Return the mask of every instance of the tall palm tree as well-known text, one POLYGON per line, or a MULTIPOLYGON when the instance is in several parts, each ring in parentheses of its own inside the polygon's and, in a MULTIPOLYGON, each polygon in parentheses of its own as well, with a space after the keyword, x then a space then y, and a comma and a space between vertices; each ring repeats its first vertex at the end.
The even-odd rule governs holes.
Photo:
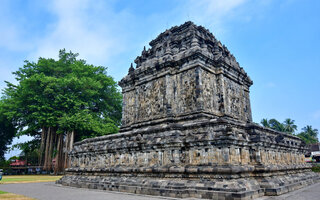
POLYGON ((313 137, 317 138, 318 133, 318 129, 313 129, 311 125, 307 125, 307 126, 301 129, 307 134, 313 137))
POLYGON ((297 129, 297 125, 294 124, 295 122, 296 121, 289 118, 287 118, 283 123, 285 131, 286 132, 291 133, 289 134, 293 134, 297 129))
POLYGON ((270 128, 271 128, 277 131, 284 132, 285 132, 285 126, 281 123, 275 119, 271 119, 267 122, 269 122, 270 128))
POLYGON ((306 127, 302 128, 302 132, 296 135, 299 137, 303 140, 308 144, 313 144, 319 142, 318 139, 317 134, 318 136, 318 131, 317 129, 313 129, 312 126, 308 125, 306 127))
POLYGON ((270 126, 268 120, 269 119, 263 118, 260 123, 265 127, 270 128, 270 126))

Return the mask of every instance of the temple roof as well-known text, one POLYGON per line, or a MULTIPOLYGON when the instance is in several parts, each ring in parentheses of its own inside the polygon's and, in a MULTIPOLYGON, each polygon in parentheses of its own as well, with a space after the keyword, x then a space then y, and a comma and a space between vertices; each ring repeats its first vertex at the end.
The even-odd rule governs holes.
POLYGON ((151 47, 147 50, 144 48, 141 55, 136 58, 135 62, 138 68, 145 60, 157 57, 158 58, 162 57, 163 55, 170 54, 174 55, 187 50, 188 49, 193 46, 198 46, 202 49, 207 51, 212 56, 214 60, 223 60, 235 67, 240 68, 239 64, 236 60, 234 56, 230 53, 226 46, 222 45, 220 41, 218 41, 210 31, 204 27, 195 25, 193 22, 189 21, 179 26, 175 26, 164 32, 160 34, 157 38, 153 40, 149 43, 151 47))
POLYGON ((163 64, 171 62, 179 62, 184 59, 192 56, 200 53, 203 59, 212 61, 212 65, 216 67, 224 65, 226 70, 232 70, 243 77, 245 77, 251 86, 252 82, 246 73, 236 60, 235 58, 226 47, 218 40, 215 37, 209 30, 201 26, 195 25, 193 22, 189 21, 179 26, 175 26, 163 32, 150 42, 150 48, 144 48, 140 56, 135 59, 136 69, 131 65, 129 70, 129 74, 140 74, 145 71, 150 71, 150 69, 163 64))

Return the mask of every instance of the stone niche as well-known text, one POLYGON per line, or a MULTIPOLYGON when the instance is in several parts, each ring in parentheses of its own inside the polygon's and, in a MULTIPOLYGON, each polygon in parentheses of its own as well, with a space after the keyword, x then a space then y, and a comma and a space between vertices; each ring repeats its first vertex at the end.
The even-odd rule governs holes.
POLYGON ((230 52, 206 28, 187 22, 180 26, 176 26, 162 33, 150 43, 151 48, 143 50, 141 55, 135 59, 136 69, 131 65, 128 75, 119 82, 123 93, 122 127, 119 134, 105 136, 89 139, 76 143, 71 153, 71 167, 66 170, 66 174, 57 183, 69 186, 128 192, 132 193, 185 198, 224 199, 252 199, 265 195, 279 195, 313 183, 319 180, 319 176, 310 170, 310 166, 304 162, 305 145, 298 137, 262 127, 252 122, 249 92, 252 81, 230 52))

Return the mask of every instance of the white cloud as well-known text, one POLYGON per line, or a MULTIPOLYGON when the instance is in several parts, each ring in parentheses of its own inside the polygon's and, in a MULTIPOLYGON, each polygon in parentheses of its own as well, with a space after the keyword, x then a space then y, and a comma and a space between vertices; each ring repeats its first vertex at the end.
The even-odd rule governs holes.
POLYGON ((264 19, 267 15, 267 11, 271 4, 276 1, 272 0, 261 0, 257 1, 253 0, 187 0, 184 9, 179 11, 186 13, 186 19, 190 20, 203 25, 208 28, 214 30, 215 33, 223 34, 227 32, 229 29, 228 25, 240 22, 242 23, 246 23, 250 22, 254 19, 264 19))
POLYGON ((3 47, 11 51, 22 51, 28 49, 29 44, 27 42, 20 40, 21 36, 20 36, 18 28, 13 24, 8 24, 4 22, 2 22, 1 25, 2 26, 7 28, 3 28, 0 32, 0 39, 1 37, 0 43, 0 47, 3 47))
POLYGON ((22 34, 24 33, 24 29, 13 19, 12 18, 10 11, 10 2, 8 1, 1 1, 0 12, 0 48, 3 48, 10 51, 23 51, 29 49, 30 49, 30 43, 23 38, 22 34))
POLYGON ((2 60, 0 60, 0 82, 1 80, 0 85, 0 97, 1 95, 2 91, 6 86, 6 82, 5 84, 4 80, 6 81, 10 81, 8 82, 14 83, 16 82, 13 76, 8 63, 7 63, 2 60))
POLYGON ((214 25, 215 26, 221 26, 227 17, 228 18, 233 17, 235 14, 235 10, 239 8, 245 4, 248 0, 189 0, 188 4, 187 5, 188 9, 187 9, 189 17, 191 17, 191 20, 199 21, 203 23, 210 23, 214 25))
POLYGON ((48 30, 46 35, 38 40, 35 51, 30 54, 30 59, 35 59, 40 56, 45 57, 52 57, 56 58, 59 49, 66 48, 66 50, 71 50, 75 52, 80 53, 80 57, 92 62, 96 62, 100 64, 112 56, 119 53, 124 50, 125 35, 121 32, 121 28, 126 18, 130 17, 129 13, 124 12, 116 13, 112 10, 110 6, 102 1, 95 1, 95 2, 84 0, 68 1, 60 0, 56 0, 51 4, 49 6, 49 11, 56 16, 57 20, 52 24, 47 27, 48 30), (111 21, 116 20, 117 22, 111 21))
MULTIPOLYGON (((128 51, 128 46, 138 45, 142 42, 141 39, 135 43, 134 37, 144 31, 138 29, 155 27, 166 21, 174 23, 179 23, 188 20, 192 20, 209 28, 214 28, 215 31, 223 30, 225 20, 240 15, 237 10, 244 7, 249 0, 188 0, 182 4, 181 2, 171 9, 163 13, 152 14, 148 16, 140 17, 130 8, 115 9, 116 1, 109 1, 97 0, 93 2, 86 0, 75 0, 71 1, 59 0, 53 0, 46 6, 40 6, 52 15, 54 20, 48 20, 42 28, 44 34, 26 37, 21 22, 16 21, 12 18, 6 16, 6 13, 0 15, 4 19, 12 19, 10 20, 0 20, 0 25, 7 28, 0 28, 0 47, 3 46, 8 50, 18 51, 25 51, 28 55, 27 60, 36 60, 39 56, 57 58, 59 48, 65 48, 81 54, 80 57, 86 59, 89 63, 104 65, 112 56, 118 56, 125 51, 128 51)), ((11 7, 4 5, 9 8, 0 10, 9 13, 11 7)), ((163 31, 164 27, 160 26, 159 30, 163 31)), ((135 48, 143 48, 139 46, 135 48)))

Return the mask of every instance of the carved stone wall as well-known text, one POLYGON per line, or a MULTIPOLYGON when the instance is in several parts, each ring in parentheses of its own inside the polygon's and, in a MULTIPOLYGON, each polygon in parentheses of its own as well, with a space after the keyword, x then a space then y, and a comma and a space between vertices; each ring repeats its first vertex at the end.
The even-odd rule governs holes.
MULTIPOLYGON (((226 170, 236 166, 241 167, 247 166, 248 170, 255 165, 258 164, 268 167, 276 164, 278 169, 284 164, 286 169, 295 168, 300 165, 300 167, 305 168, 304 155, 300 153, 303 148, 301 141, 294 137, 286 136, 285 141, 279 145, 275 140, 277 132, 257 127, 260 131, 264 131, 265 141, 261 140, 261 145, 250 144, 250 140, 254 139, 258 135, 247 133, 248 127, 230 128, 230 124, 226 124, 222 121, 212 121, 207 123, 200 122, 196 124, 190 124, 189 127, 156 127, 152 130, 147 130, 138 134, 125 133, 92 139, 86 140, 76 145, 74 149, 75 153, 71 160, 71 166, 75 168, 81 168, 85 167, 89 169, 103 168, 107 166, 111 168, 119 168, 124 167, 123 170, 142 168, 141 172, 147 168, 154 170, 160 171, 166 168, 170 171, 170 167, 178 167, 184 172, 186 168, 191 169, 195 166, 200 173, 203 169, 210 170, 205 167, 216 165, 222 165, 226 170), (226 141, 222 142, 223 137, 226 141)), ((212 171, 215 168, 210 167, 212 171)))
POLYGON ((135 61, 137 65, 136 69, 131 67, 128 75, 121 80, 120 85, 123 89, 124 104, 123 105, 123 127, 127 127, 142 122, 170 116, 176 116, 184 115, 195 112, 201 112, 211 114, 213 118, 227 115, 234 119, 248 122, 252 121, 249 94, 249 87, 253 83, 236 61, 234 57, 212 34, 202 27, 198 27, 191 23, 187 23, 179 27, 175 27, 158 36, 158 38, 150 42, 151 49, 143 50, 142 55, 137 57, 135 61))
POLYGON ((310 171, 310 166, 304 162, 305 145, 298 137, 264 128, 252 122, 249 92, 252 82, 245 72, 239 65, 232 54, 207 30, 189 21, 180 26, 169 29, 150 42, 151 48, 142 50, 142 54, 135 59, 136 69, 131 65, 128 75, 119 82, 123 92, 122 126, 118 134, 89 139, 76 143, 71 153, 71 167, 67 169, 66 174, 58 183, 71 186, 175 197, 193 197, 211 199, 251 199, 264 195, 278 195, 313 183, 319 180, 319 176, 310 171))

